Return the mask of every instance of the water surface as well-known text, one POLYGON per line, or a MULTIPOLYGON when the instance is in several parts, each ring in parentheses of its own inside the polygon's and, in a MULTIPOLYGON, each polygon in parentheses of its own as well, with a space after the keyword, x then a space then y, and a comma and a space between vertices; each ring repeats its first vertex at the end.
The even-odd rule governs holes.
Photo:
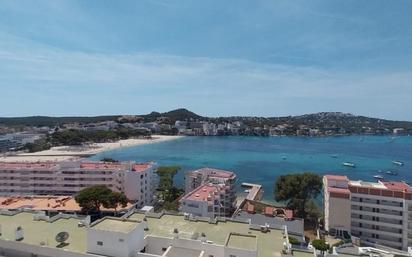
POLYGON ((345 174, 351 179, 374 180, 372 176, 380 174, 389 180, 399 180, 412 181, 412 174, 410 168, 412 164, 412 137, 399 137, 394 139, 386 136, 354 136, 310 138, 306 137, 235 137, 186 137, 176 140, 119 149, 101 153, 90 158, 98 160, 104 157, 109 157, 120 160, 155 161, 162 165, 178 165, 182 167, 182 171, 176 176, 176 183, 182 185, 185 171, 207 166, 235 171, 239 182, 247 182, 263 184, 265 191, 264 197, 267 201, 273 199, 273 185, 277 177, 282 174, 307 171, 311 171, 321 174, 345 174), (343 167, 342 162, 354 162, 357 168, 343 167), (403 161, 405 166, 397 166, 392 163, 393 159, 403 161), (387 171, 398 172, 397 176, 384 174, 387 171), (384 173, 378 173, 380 169, 384 173))

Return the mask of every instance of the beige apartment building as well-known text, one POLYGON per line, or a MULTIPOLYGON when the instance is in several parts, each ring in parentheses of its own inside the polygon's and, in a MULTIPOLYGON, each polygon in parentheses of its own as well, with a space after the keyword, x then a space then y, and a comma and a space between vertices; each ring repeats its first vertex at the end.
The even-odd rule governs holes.
POLYGON ((236 176, 234 172, 209 168, 204 168, 193 171, 187 173, 185 179, 185 190, 186 194, 180 199, 180 211, 186 213, 196 216, 207 217, 213 218, 219 216, 225 216, 230 217, 235 209, 236 191, 235 184, 236 180, 236 176))
POLYGON ((85 161, 63 161, 61 162, 0 162, 0 195, 7 196, 11 195, 15 196, 36 195, 63 195, 67 196, 75 194, 85 188, 96 185, 104 185, 115 191, 124 192, 128 199, 137 203, 137 205, 148 205, 153 204, 155 188, 157 187, 158 179, 155 173, 156 163, 142 163, 126 162, 116 163, 85 161))
POLYGON ((363 243, 373 245, 382 245, 393 248, 407 251, 408 245, 412 244, 412 187, 404 182, 393 182, 381 181, 375 182, 351 181, 345 176, 326 175, 323 179, 324 185, 325 230, 334 235, 340 236, 351 235, 360 238, 363 243))

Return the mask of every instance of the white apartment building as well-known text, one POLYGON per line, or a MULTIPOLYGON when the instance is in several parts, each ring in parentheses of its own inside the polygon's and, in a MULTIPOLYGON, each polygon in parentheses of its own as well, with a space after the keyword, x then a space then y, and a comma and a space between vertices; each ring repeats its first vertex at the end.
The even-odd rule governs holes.
POLYGON ((283 229, 270 229, 262 231, 252 224, 240 222, 226 221, 220 221, 214 224, 201 220, 190 220, 182 216, 161 214, 157 216, 139 213, 131 213, 122 218, 111 218, 107 217, 90 224, 90 218, 81 219, 77 217, 64 214, 59 214, 52 217, 48 217, 40 213, 18 212, 7 212, 0 209, 0 221, 2 232, 0 239, 0 255, 7 257, 96 257, 100 256, 119 257, 271 257, 280 256, 280 252, 284 249, 284 239, 283 234, 288 232, 283 229), (66 236, 64 242, 57 242, 55 237, 63 232, 66 236))
POLYGON ((85 188, 96 185, 105 185, 114 191, 123 192, 129 200, 136 202, 139 206, 153 204, 155 191, 158 182, 158 178, 155 172, 156 167, 156 163, 140 163, 128 162, 116 163, 85 161, 63 161, 61 162, 0 162, 0 195, 73 195, 85 188))
POLYGON ((185 177, 185 190, 186 194, 180 199, 180 211, 182 212, 191 214, 196 216, 209 217, 225 216, 230 217, 235 209, 236 191, 235 185, 236 181, 236 176, 234 172, 209 168, 203 168, 198 170, 188 172, 185 177))
POLYGON ((407 250, 408 246, 412 244, 412 187, 403 182, 391 182, 381 181, 375 182, 351 181, 345 176, 326 175, 323 179, 324 185, 325 229, 331 233, 339 236, 350 235, 360 238, 363 243, 372 245, 377 244, 401 250, 407 250))

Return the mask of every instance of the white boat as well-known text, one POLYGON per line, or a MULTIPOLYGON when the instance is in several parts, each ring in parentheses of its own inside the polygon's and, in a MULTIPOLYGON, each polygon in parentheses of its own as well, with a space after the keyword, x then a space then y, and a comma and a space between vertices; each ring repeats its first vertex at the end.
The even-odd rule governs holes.
POLYGON ((399 175, 395 172, 391 171, 386 171, 385 173, 389 175, 399 175))
POLYGON ((383 176, 379 175, 374 175, 373 177, 376 179, 383 179, 383 176))
POLYGON ((405 164, 403 162, 399 161, 392 161, 392 163, 399 166, 403 166, 405 164))
POLYGON ((246 193, 250 193, 250 191, 251 190, 247 189, 243 191, 246 193))
POLYGON ((345 162, 343 163, 342 164, 342 165, 348 167, 352 167, 353 168, 357 166, 353 163, 349 162, 345 162))

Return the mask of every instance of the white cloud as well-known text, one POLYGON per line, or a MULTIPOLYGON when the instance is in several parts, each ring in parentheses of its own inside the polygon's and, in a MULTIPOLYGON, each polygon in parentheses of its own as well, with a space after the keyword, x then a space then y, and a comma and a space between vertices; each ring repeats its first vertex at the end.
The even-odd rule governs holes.
MULTIPOLYGON (((213 115, 239 115, 244 114, 269 115, 281 115, 305 113, 319 111, 340 111, 403 119, 412 119, 409 113, 399 111, 412 108, 409 98, 412 94, 410 83, 412 76, 412 71, 373 73, 344 72, 339 70, 261 63, 236 59, 223 59, 177 56, 148 53, 122 54, 102 54, 75 52, 28 43, 19 44, 20 39, 2 35, 0 46, 0 87, 8 96, 17 99, 23 97, 26 104, 22 104, 21 108, 32 106, 29 110, 15 109, 13 113, 30 114, 71 114, 80 110, 93 114, 106 113, 134 112, 136 108, 142 112, 154 110, 165 110, 175 107, 187 107, 204 114, 213 115), (77 100, 68 101, 67 96, 77 100), (64 108, 58 105, 65 102, 64 108), (46 101, 40 101, 43 96, 46 101), (89 106, 92 100, 93 107, 89 106), (52 103, 54 108, 50 109, 52 103)), ((7 110, 13 100, 9 99, 0 102, 1 115, 11 115, 7 110)))

